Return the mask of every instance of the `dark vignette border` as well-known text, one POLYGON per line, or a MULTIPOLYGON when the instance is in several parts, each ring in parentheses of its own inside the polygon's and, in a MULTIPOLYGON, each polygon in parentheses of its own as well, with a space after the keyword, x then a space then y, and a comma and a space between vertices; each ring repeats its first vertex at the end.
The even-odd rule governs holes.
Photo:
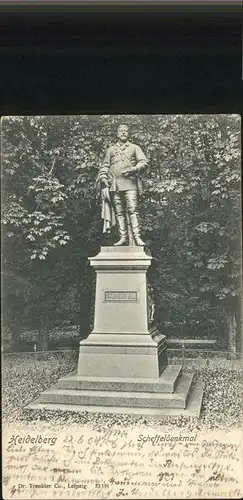
POLYGON ((177 2, 172 9, 171 5, 152 2, 149 6, 141 2, 122 3, 110 2, 88 5, 85 1, 81 6, 78 2, 46 5, 21 5, 17 2, 5 2, 0 5, 1 15, 0 25, 1 31, 1 74, 0 115, 28 114, 137 113, 196 113, 221 112, 240 113, 242 109, 241 14, 238 3, 182 3, 177 2))

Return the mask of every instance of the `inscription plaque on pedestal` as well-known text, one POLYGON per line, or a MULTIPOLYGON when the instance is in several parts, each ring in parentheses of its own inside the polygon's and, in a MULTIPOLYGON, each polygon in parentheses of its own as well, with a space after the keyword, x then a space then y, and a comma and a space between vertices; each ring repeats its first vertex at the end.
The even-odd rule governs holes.
POLYGON ((138 300, 138 291, 109 291, 105 290, 104 293, 104 302, 137 302, 138 300))

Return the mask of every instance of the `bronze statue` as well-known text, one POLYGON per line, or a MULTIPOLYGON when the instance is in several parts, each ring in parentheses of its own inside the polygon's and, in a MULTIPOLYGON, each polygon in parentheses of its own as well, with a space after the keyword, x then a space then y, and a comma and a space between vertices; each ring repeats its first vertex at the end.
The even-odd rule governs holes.
POLYGON ((129 129, 127 125, 122 124, 118 127, 117 132, 118 142, 107 150, 104 161, 97 178, 97 184, 98 188, 101 193, 102 205, 102 218, 104 222, 103 232, 110 232, 111 227, 115 224, 115 215, 118 225, 120 237, 119 241, 114 244, 115 246, 130 245, 134 244, 140 246, 144 245, 140 235, 140 228, 138 218, 138 198, 142 190, 142 182, 139 175, 143 169, 147 168, 147 159, 143 152, 139 146, 128 141, 129 129))

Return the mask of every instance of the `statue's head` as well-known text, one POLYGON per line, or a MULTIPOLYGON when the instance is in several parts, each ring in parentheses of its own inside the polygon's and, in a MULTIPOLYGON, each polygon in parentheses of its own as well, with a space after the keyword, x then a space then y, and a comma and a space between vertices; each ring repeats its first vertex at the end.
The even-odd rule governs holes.
POLYGON ((120 141, 125 142, 127 141, 129 134, 129 127, 125 124, 120 124, 117 129, 117 136, 120 141))

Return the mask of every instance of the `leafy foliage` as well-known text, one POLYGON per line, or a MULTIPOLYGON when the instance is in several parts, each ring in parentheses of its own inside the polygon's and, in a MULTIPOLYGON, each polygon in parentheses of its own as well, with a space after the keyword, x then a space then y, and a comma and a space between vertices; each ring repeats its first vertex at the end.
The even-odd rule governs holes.
POLYGON ((144 180, 145 187, 141 202, 141 215, 144 237, 155 260, 150 277, 156 296, 156 319, 165 334, 187 337, 217 338, 221 345, 228 344, 228 322, 235 317, 238 330, 240 329, 240 118, 235 115, 156 115, 112 116, 100 115, 96 116, 24 117, 9 117, 2 120, 3 210, 4 238, 5 324, 11 327, 17 340, 22 325, 40 329, 41 339, 50 328, 65 320, 75 323, 79 322, 82 335, 86 335, 91 328, 94 287, 94 277, 87 264, 88 257, 98 252, 101 241, 100 209, 95 190, 95 179, 107 146, 113 142, 117 124, 124 121, 130 125, 133 141, 141 146, 149 158, 149 167, 144 180))

